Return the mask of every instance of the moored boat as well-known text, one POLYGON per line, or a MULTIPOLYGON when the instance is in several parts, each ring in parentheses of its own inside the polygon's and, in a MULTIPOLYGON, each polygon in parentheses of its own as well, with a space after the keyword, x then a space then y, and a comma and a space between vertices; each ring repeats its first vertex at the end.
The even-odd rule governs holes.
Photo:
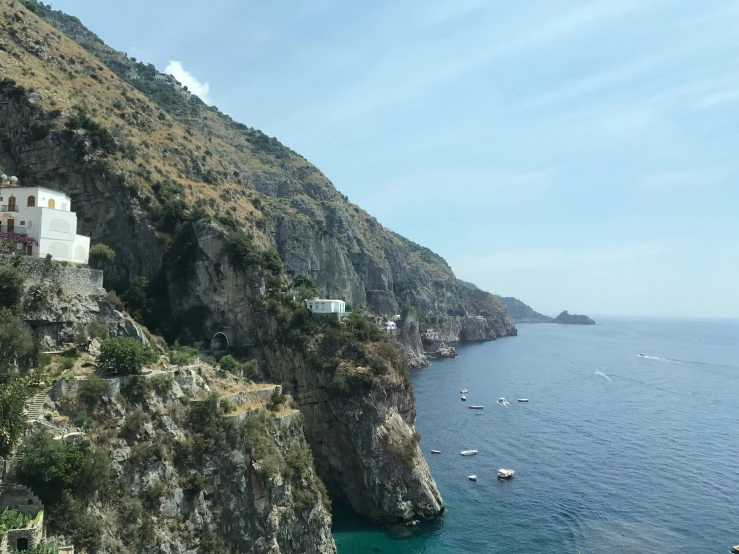
POLYGON ((470 475, 468 476, 469 480, 473 481, 477 481, 477 476, 475 475, 470 475))
POLYGON ((472 404, 474 405, 468 406, 469 409, 482 409, 485 407, 481 405, 476 405, 472 404))
POLYGON ((519 402, 527 403, 529 400, 526 398, 519 398, 518 401, 519 402))
POLYGON ((439 454, 442 453, 438 450, 431 450, 431 453, 434 454, 439 454))
POLYGON ((466 401, 466 397, 465 395, 461 395, 461 399, 462 401, 466 401))
POLYGON ((469 456, 477 454, 478 451, 476 450, 464 450, 459 453, 463 456, 469 456))
POLYGON ((500 479, 508 479, 512 478, 515 473, 515 471, 510 469, 499 469, 498 472, 497 477, 500 479))
POLYGON ((468 389, 464 388, 460 391, 461 394, 465 394, 469 392, 468 389))

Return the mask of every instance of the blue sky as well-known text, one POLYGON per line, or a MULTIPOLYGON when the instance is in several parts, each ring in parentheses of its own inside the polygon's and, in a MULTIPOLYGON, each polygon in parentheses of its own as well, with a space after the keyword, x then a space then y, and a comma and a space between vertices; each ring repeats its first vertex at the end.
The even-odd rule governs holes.
POLYGON ((52 5, 76 16, 112 46, 162 69, 168 67, 224 112, 279 139, 317 165, 342 192, 390 228, 444 256, 459 276, 493 292, 518 297, 544 313, 557 314, 561 309, 592 314, 725 317, 739 317, 739 4, 732 0, 528 0, 524 2, 465 0, 421 0, 360 2, 279 0, 141 1, 58 0, 52 5))

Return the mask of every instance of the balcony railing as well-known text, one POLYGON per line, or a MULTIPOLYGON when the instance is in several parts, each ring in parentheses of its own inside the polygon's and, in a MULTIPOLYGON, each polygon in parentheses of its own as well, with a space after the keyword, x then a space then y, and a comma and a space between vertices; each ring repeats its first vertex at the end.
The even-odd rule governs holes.
POLYGON ((18 212, 18 206, 16 205, 3 205, 1 206, 0 207, 0 211, 5 212, 18 212))
POLYGON ((21 226, 13 225, 9 226, 6 224, 0 224, 0 233, 6 233, 23 235, 27 234, 27 230, 25 226, 21 226))

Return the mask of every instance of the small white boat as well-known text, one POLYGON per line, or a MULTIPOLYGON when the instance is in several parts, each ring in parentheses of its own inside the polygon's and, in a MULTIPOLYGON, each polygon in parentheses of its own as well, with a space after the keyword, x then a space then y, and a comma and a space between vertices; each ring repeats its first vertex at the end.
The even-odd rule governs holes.
POLYGON ((466 396, 464 395, 462 395, 461 398, 462 401, 466 401, 466 396))
POLYGON ((498 472, 497 477, 500 479, 508 479, 512 478, 515 473, 515 471, 510 469, 499 469, 498 472))
POLYGON ((645 354, 644 353, 640 353, 639 352, 638 357, 645 357, 645 354))
POLYGON ((485 407, 481 405, 474 405, 474 404, 467 407, 470 409, 482 409, 485 407))
POLYGON ((461 394, 465 394, 469 392, 468 389, 464 388, 460 391, 461 394))
POLYGON ((497 401, 499 403, 504 403, 506 401, 504 397, 500 397, 497 401))
POLYGON ((431 450, 431 453, 434 454, 439 454, 442 453, 438 450, 431 450))
POLYGON ((477 481, 477 476, 475 475, 470 475, 468 476, 469 480, 473 481, 477 481))
POLYGON ((465 450, 461 451, 461 453, 462 456, 467 456, 476 455, 478 451, 476 450, 465 450))
POLYGON ((519 402, 527 403, 529 400, 526 398, 519 398, 518 401, 519 402))

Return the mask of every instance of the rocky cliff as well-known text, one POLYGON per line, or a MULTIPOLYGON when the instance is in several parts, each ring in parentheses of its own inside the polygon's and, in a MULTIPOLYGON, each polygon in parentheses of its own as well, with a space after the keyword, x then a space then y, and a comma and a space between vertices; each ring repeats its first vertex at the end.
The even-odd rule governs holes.
MULTIPOLYGON (((64 440, 91 441, 113 461, 112 468, 121 489, 113 499, 100 494, 90 509, 103 522, 102 551, 122 553, 144 553, 165 552, 176 554, 234 551, 256 554, 304 553, 315 554, 335 554, 327 500, 317 488, 300 416, 287 418, 263 409, 253 409, 241 422, 225 416, 215 400, 201 400, 211 388, 200 375, 214 375, 212 368, 200 368, 152 375, 107 381, 107 392, 95 403, 93 432, 82 436, 69 422, 84 409, 90 410, 90 397, 79 394, 83 381, 78 381, 75 387, 55 387, 45 410, 62 415, 43 427, 64 440)), ((52 530, 65 529, 65 523, 53 509, 52 530)))
MULTIPOLYGON (((50 186, 69 194, 78 217, 78 232, 111 246, 118 256, 106 270, 107 285, 124 290, 136 275, 148 276, 156 306, 148 323, 168 338, 202 342, 223 331, 231 346, 253 349, 270 377, 291 383, 305 418, 305 433, 315 453, 317 467, 333 495, 373 518, 391 521, 432 517, 444 509, 411 427, 415 414, 410 386, 397 366, 366 379, 368 369, 353 367, 350 382, 372 383, 356 396, 336 394, 336 375, 313 370, 306 361, 313 344, 279 340, 281 307, 266 309, 264 295, 281 287, 281 270, 266 278, 258 264, 284 267, 288 274, 306 273, 314 279, 321 295, 340 297, 355 305, 368 304, 376 313, 391 315, 409 306, 446 323, 448 340, 485 340, 517 333, 503 306, 491 294, 462 286, 442 257, 383 228, 376 220, 341 194, 319 170, 273 138, 237 122, 171 84, 154 84, 155 68, 136 62, 108 47, 74 19, 32 0, 27 1, 30 11, 11 0, 0 0, 0 165, 26 183, 50 186), (229 259, 235 251, 244 261, 238 269, 229 259)), ((415 339, 408 341, 410 359, 418 346, 415 339)))

